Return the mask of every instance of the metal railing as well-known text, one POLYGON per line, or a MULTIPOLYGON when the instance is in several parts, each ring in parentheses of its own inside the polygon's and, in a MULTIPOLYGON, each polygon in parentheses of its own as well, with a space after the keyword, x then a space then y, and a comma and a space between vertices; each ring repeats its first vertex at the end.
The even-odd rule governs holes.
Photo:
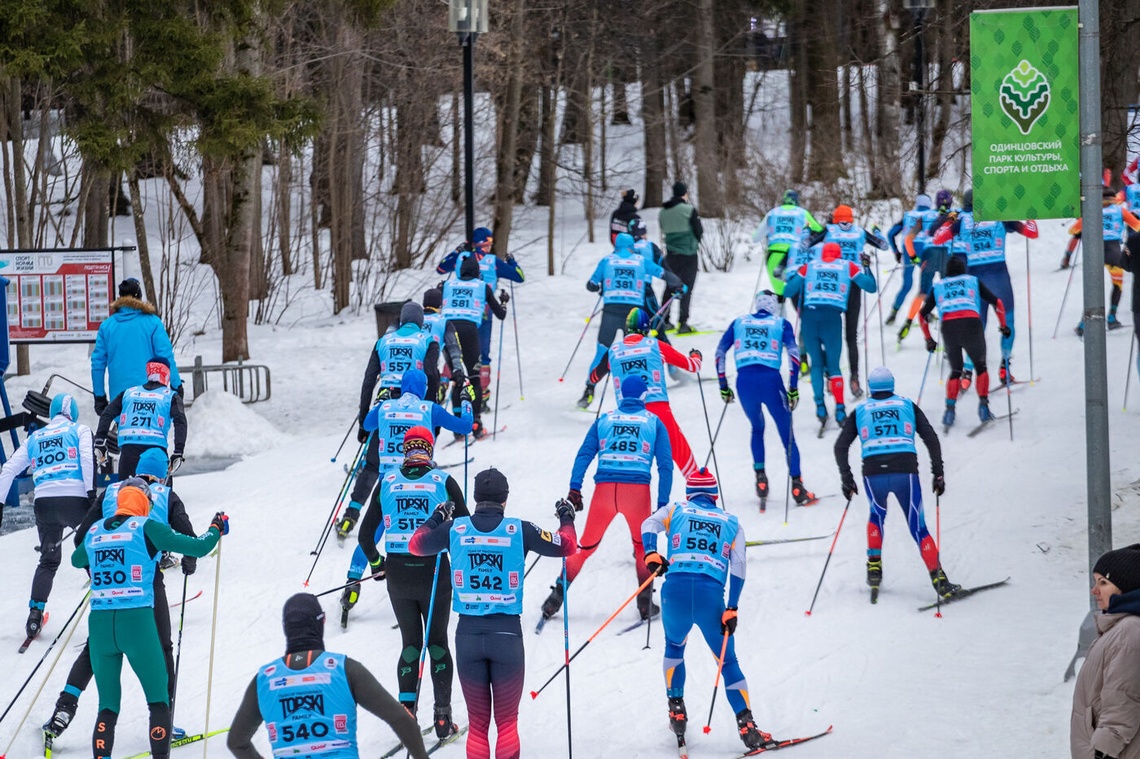
POLYGON ((190 393, 185 394, 184 403, 188 405, 192 404, 195 398, 209 390, 213 377, 215 389, 220 380, 222 390, 238 396, 246 404, 269 400, 271 396, 271 374, 268 366, 256 364, 246 364, 240 360, 235 364, 203 365, 201 356, 196 356, 193 367, 187 368, 179 367, 180 374, 190 376, 190 393))

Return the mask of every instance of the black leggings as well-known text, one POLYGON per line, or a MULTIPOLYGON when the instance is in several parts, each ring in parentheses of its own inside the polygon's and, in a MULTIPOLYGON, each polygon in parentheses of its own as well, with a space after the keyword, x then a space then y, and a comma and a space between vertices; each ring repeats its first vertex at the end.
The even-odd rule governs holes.
POLYGON ((61 564, 63 531, 65 527, 74 528, 80 523, 90 507, 90 503, 86 497, 74 496, 36 498, 34 504, 35 519, 40 543, 40 558, 34 574, 30 596, 31 602, 46 603, 51 592, 55 574, 61 564))
POLYGON ((848 298, 844 322, 845 338, 849 362, 850 375, 857 379, 860 375, 859 362, 859 343, 858 334, 863 290, 853 284, 849 284, 848 298))
MULTIPOLYGON (((479 325, 468 321, 454 320, 449 323, 454 325, 461 352, 467 379, 471 384, 475 392, 476 401, 473 406, 474 421, 479 422, 481 417, 482 397, 482 380, 480 376, 481 360, 481 346, 479 332, 479 325)), ((462 388, 459 384, 452 382, 452 404, 454 409, 460 409, 462 402, 462 388)))
MULTIPOLYGON (((974 372, 979 378, 987 372, 986 361, 986 344, 984 331, 980 319, 970 318, 943 319, 941 325, 941 337, 945 354, 950 367, 949 379, 955 381, 961 377, 964 365, 963 351, 968 355, 974 367, 974 372)), ((988 383, 979 382, 976 386, 980 397, 985 397, 983 393, 988 383)))
POLYGON ((406 554, 390 553, 386 565, 389 598, 400 629, 402 639, 401 650, 397 665, 397 678, 400 701, 410 708, 417 699, 418 664, 422 648, 425 623, 427 627, 428 656, 427 665, 432 680, 435 706, 449 706, 451 701, 454 666, 448 642, 448 631, 451 609, 450 567, 447 557, 442 557, 431 621, 428 616, 436 559, 415 557, 406 554))
MULTIPOLYGON (((679 323, 687 324, 690 313, 690 304, 699 268, 700 259, 698 254, 689 255, 667 254, 664 261, 665 268, 674 273, 689 290, 679 298, 680 303, 679 310, 679 323)), ((668 322, 668 314, 664 314, 668 322)))

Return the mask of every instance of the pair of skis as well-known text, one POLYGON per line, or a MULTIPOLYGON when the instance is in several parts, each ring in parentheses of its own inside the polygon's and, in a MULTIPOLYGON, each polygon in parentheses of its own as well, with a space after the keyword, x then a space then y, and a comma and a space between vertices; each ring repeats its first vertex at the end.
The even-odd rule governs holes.
MULTIPOLYGON (((829 735, 833 731, 833 726, 829 726, 826 730, 813 735, 779 740, 774 738, 762 747, 736 755, 733 759, 742 759, 798 745, 829 735)), ((689 759, 688 749, 683 736, 677 736, 679 759, 689 759)))
MULTIPOLYGON (((465 725, 446 738, 438 741, 427 748, 427 754, 430 755, 442 748, 455 742, 468 732, 468 726, 465 725)), ((397 744, 386 752, 381 755, 380 759, 390 759, 406 748, 402 742, 397 744)), ((434 730, 434 726, 429 726, 420 730, 422 736, 427 736, 434 730)))
MULTIPOLYGON (((963 599, 984 591, 1004 586, 1009 582, 1010 578, 1008 577, 1003 580, 991 583, 961 589, 947 598, 943 598, 939 601, 921 606, 916 609, 920 612, 928 611, 963 599)), ((879 586, 872 586, 870 589, 870 601, 873 605, 877 603, 879 592, 879 586)))

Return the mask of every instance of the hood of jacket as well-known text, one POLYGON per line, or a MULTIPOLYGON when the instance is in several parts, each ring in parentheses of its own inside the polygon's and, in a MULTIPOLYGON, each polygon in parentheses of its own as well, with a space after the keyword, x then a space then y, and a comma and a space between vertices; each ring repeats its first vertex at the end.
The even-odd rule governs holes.
POLYGON ((157 315, 157 309, 151 304, 130 296, 124 296, 116 299, 110 306, 110 314, 119 316, 119 318, 131 318, 139 313, 146 315, 157 315))
POLYGON ((687 202, 681 197, 674 197, 663 203, 662 209, 668 209, 687 202))

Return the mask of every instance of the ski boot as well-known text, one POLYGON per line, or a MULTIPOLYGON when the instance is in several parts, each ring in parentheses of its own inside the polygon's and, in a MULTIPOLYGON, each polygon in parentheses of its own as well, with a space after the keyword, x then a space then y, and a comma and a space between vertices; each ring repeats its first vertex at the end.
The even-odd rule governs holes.
POLYGON ((838 425, 843 425, 846 418, 845 406, 841 402, 835 406, 835 419, 838 425))
POLYGON ((814 493, 806 489, 802 481, 802 477, 794 477, 791 482, 792 486, 792 496, 796 503, 801 506, 811 505, 818 500, 814 493))
POLYGON ((687 713, 683 697, 670 698, 668 700, 670 727, 679 738, 683 738, 684 736, 687 724, 687 713))
POLYGON ((1004 386, 1008 384, 1015 384, 1016 380, 1012 375, 1009 365, 1009 359, 1003 359, 999 369, 999 386, 1004 386))
POLYGON ((801 350, 800 355, 801 359, 800 364, 800 371, 801 377, 807 377, 810 373, 810 362, 809 358, 805 352, 801 350))
POLYGON ((57 700, 52 717, 42 726, 42 730, 54 738, 58 737, 66 730, 74 716, 77 709, 78 701, 77 697, 64 691, 57 700))
POLYGON ((1125 325, 1117 319, 1115 312, 1111 312, 1107 318, 1106 323, 1107 328, 1110 332, 1121 328, 1125 325))
POLYGON ((1061 261, 1060 266, 1061 270, 1067 269, 1071 266, 1071 261, 1072 253, 1066 250, 1061 261))
POLYGON ((942 568, 939 568, 930 572, 932 584, 937 594, 943 599, 949 599, 961 590, 961 586, 950 582, 942 568))
POLYGON ((873 559, 869 558, 867 561, 867 582, 868 586, 874 589, 881 585, 882 575, 882 562, 881 557, 873 559))
POLYGON ((756 484, 756 490, 757 494, 760 499, 760 508, 761 512, 765 511, 766 505, 766 500, 769 494, 769 486, 765 471, 762 469, 755 470, 756 484))
POLYGON ((472 432, 470 433, 474 440, 480 440, 487 437, 489 434, 480 420, 476 420, 473 424, 472 432))
POLYGON ((549 619, 555 615, 563 605, 564 599, 564 586, 560 577, 551 588, 552 592, 543 603, 541 609, 542 615, 544 619, 549 619))
POLYGON ((171 726, 171 740, 176 741, 182 739, 186 737, 186 733, 185 729, 175 726, 171 726))
POLYGON ((337 539, 343 542, 352 531, 360 518, 361 504, 354 502, 350 502, 350 506, 346 510, 344 515, 337 525, 337 539))
POLYGON ((856 375, 852 375, 848 387, 853 398, 862 398, 864 391, 859 381, 859 377, 856 375))
POLYGON ((588 382, 586 383, 584 391, 581 397, 577 402, 578 409, 587 409, 591 403, 594 397, 594 393, 595 385, 588 382))
POLYGON ((910 330, 913 323, 911 319, 907 319, 904 323, 898 334, 898 342, 901 343, 908 335, 910 330))
POLYGON ((437 704, 434 708, 434 720, 433 725, 436 736, 440 741, 444 741, 458 733, 458 725, 453 721, 451 705, 447 705, 441 706, 437 704))
POLYGON ((972 369, 963 369, 962 374, 959 380, 959 390, 963 393, 968 390, 972 383, 973 377, 973 373, 972 369))
POLYGON ((821 402, 822 403, 817 403, 816 417, 821 423, 825 423, 828 417, 827 410, 825 404, 821 402))
POLYGON ((686 322, 682 322, 677 326, 676 333, 678 335, 691 334, 696 331, 686 322))
POLYGON ((750 709, 744 709, 736 715, 740 738, 749 751, 753 751, 774 742, 771 735, 759 730, 755 724, 750 709))
POLYGON ((948 402, 945 409, 942 419, 942 426, 947 429, 954 425, 956 418, 956 411, 954 403, 948 402))
POLYGON ((889 315, 884 322, 889 325, 894 325, 899 309, 892 307, 889 315))
POLYGON ((42 629, 44 613, 42 606, 38 606, 32 605, 29 610, 29 614, 26 622, 25 631, 28 638, 34 638, 39 634, 42 629))
POLYGON ((341 598, 341 606, 342 610, 341 621, 341 626, 346 629, 349 612, 358 602, 362 584, 358 581, 344 589, 341 598))
POLYGON ((638 612, 642 620, 647 620, 657 618, 660 613, 660 607, 652 599, 653 590, 651 586, 638 594, 637 601, 638 612))
POLYGON ((172 556, 169 551, 162 552, 160 561, 157 568, 161 571, 173 568, 179 564, 177 557, 172 556))
POLYGON ((979 401, 978 414, 979 418, 982 423, 994 422, 995 418, 989 407, 988 398, 984 398, 979 401))

